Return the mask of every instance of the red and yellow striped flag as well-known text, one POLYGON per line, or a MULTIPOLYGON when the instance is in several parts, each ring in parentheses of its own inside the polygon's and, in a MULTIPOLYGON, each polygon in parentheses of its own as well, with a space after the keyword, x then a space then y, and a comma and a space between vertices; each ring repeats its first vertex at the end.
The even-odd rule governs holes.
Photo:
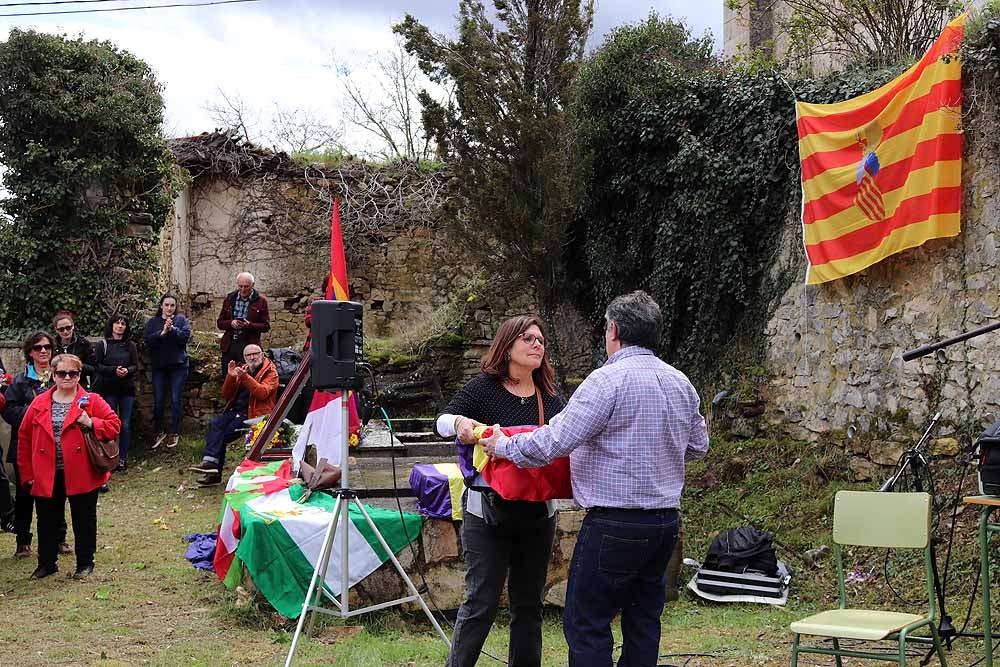
POLYGON ((806 283, 817 284, 853 274, 891 255, 933 239, 960 234, 962 145, 961 122, 961 65, 958 57, 966 14, 949 23, 921 60, 893 81, 866 95, 835 104, 796 103, 803 194, 802 225, 808 264, 806 283))

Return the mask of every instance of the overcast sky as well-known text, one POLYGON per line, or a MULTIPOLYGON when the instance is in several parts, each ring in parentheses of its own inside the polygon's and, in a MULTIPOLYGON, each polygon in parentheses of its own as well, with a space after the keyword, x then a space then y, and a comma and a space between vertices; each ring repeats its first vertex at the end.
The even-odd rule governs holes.
MULTIPOLYGON (((0 34, 5 36, 13 26, 109 40, 142 58, 152 66, 165 88, 167 133, 175 137, 213 129, 213 122, 204 107, 220 89, 241 96, 252 107, 269 110, 275 101, 287 107, 308 109, 333 119, 340 118, 341 85, 330 65, 336 60, 356 63, 393 45, 391 25, 409 12, 438 33, 450 33, 454 27, 458 0, 262 0, 240 4, 67 15, 0 18, 0 34)), ((644 19, 652 9, 664 16, 684 19, 698 37, 709 30, 721 45, 723 0, 597 0, 592 46, 598 46, 604 33, 615 26, 644 19)), ((22 11, 39 12, 57 10, 107 8, 200 1, 204 0, 117 0, 90 3, 0 7, 0 15, 22 11)))

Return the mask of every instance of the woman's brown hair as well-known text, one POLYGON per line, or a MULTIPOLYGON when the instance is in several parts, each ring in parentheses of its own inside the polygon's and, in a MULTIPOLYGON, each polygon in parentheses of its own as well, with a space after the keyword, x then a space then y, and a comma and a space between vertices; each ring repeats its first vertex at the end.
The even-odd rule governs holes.
POLYGON ((69 353, 64 353, 55 356, 50 363, 50 368, 54 371, 59 370, 58 365, 64 363, 68 363, 74 365, 76 370, 82 370, 82 360, 76 355, 69 353))
MULTIPOLYGON (((517 338, 533 325, 538 327, 543 337, 547 339, 543 322, 537 315, 521 315, 507 319, 500 325, 489 349, 481 361, 481 372, 496 377, 503 381, 511 379, 509 372, 509 352, 517 338)), ((541 365, 532 371, 532 378, 535 386, 548 396, 555 396, 557 392, 553 371, 545 351, 542 358, 541 365)))
POLYGON ((63 319, 69 319, 75 326, 75 320, 74 313, 67 309, 61 309, 57 310, 52 319, 52 327, 55 328, 57 323, 58 322, 63 319))
POLYGON ((43 331, 35 331, 27 336, 22 346, 22 351, 26 365, 32 363, 31 353, 34 345, 41 343, 42 339, 48 341, 49 345, 54 347, 55 341, 51 334, 43 331))

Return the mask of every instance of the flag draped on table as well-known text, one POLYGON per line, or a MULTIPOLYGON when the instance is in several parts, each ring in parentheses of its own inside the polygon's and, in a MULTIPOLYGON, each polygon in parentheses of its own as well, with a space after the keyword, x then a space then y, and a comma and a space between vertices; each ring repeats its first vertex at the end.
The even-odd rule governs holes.
POLYGON ((796 103, 803 198, 802 215, 804 243, 808 264, 806 283, 817 284, 853 274, 897 252, 920 245, 930 239, 960 234, 962 148, 961 119, 961 66, 958 56, 964 32, 965 14, 949 23, 920 61, 890 83, 860 97, 833 104, 796 103))
POLYGON ((436 464, 417 464, 413 466, 409 480, 410 486, 417 499, 417 509, 420 513, 433 518, 443 519, 462 520, 462 508, 461 501, 465 486, 464 478, 457 464, 451 463, 438 463, 436 464))
MULTIPOLYGON (((300 612, 331 520, 335 498, 323 493, 313 493, 304 504, 299 501, 306 487, 291 481, 289 460, 265 464, 245 460, 231 477, 224 499, 215 563, 216 573, 231 589, 239 583, 243 566, 258 589, 278 612, 289 618, 296 618, 300 612)), ((349 508, 349 562, 348 585, 353 586, 390 559, 358 508, 352 504, 349 508)), ((397 511, 365 506, 394 555, 420 534, 422 518, 416 514, 403 512, 403 521, 397 511)), ((342 530, 339 524, 325 579, 326 590, 333 595, 340 593, 342 530)))
MULTIPOLYGON (((305 420, 293 449, 293 458, 297 461, 301 459, 308 444, 317 444, 318 458, 325 458, 332 464, 340 464, 342 429, 342 392, 333 393, 317 390, 314 394, 305 420)), ((331 226, 331 267, 327 286, 326 300, 349 301, 346 263, 339 214, 339 201, 335 198, 333 202, 331 226)), ((360 419, 352 397, 349 393, 349 416, 348 420, 349 436, 360 438, 360 419)))

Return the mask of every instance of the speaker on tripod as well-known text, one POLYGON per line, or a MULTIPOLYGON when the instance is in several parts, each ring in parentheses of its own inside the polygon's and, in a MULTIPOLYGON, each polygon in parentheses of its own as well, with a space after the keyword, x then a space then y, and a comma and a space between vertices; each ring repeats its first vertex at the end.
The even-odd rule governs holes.
MULTIPOLYGON (((450 641, 374 522, 350 485, 348 446, 348 401, 341 400, 341 469, 340 488, 329 493, 336 497, 331 517, 285 662, 285 667, 290 667, 303 630, 310 633, 316 614, 326 614, 344 619, 377 610, 412 602, 417 603, 441 638, 450 648, 450 641), (388 556, 407 588, 410 595, 394 600, 351 610, 349 595, 350 517, 349 506, 355 506, 388 556), (340 574, 339 599, 324 587, 335 541, 340 541, 340 574), (325 596, 335 609, 324 608, 321 603, 325 596)), ((355 302, 320 300, 312 303, 312 341, 309 360, 313 384, 318 390, 360 390, 364 384, 361 369, 363 361, 362 305, 355 302)))

